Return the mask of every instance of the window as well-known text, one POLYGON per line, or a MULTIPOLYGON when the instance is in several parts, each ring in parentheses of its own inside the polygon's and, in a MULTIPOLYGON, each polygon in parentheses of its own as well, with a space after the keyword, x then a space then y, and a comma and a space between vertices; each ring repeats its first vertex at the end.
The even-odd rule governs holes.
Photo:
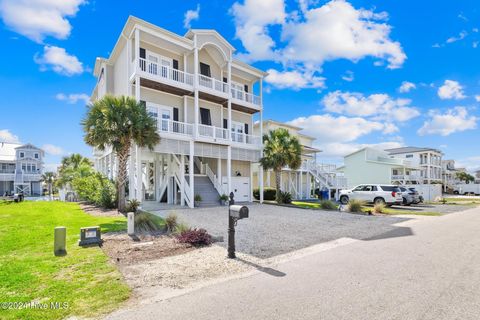
POLYGON ((363 191, 363 190, 365 186, 363 185, 359 185, 361 186, 357 186, 354 190, 353 188, 353 191, 363 191))
POLYGON ((25 155, 24 152, 20 152, 20 158, 24 158, 25 155))
POLYGON ((413 155, 412 154, 408 154, 407 156, 406 154, 406 158, 413 158, 413 155))
POLYGON ((201 124, 210 126, 212 125, 211 120, 210 110, 205 108, 200 108, 201 124))
POLYGON ((35 153, 34 156, 35 159, 39 159, 39 154, 37 153, 35 153))
POLYGON ((400 191, 398 187, 394 186, 381 186, 381 187, 383 191, 392 192, 398 192, 400 191))
POLYGON ((200 74, 205 75, 203 76, 211 77, 211 73, 210 66, 207 64, 200 62, 200 74))

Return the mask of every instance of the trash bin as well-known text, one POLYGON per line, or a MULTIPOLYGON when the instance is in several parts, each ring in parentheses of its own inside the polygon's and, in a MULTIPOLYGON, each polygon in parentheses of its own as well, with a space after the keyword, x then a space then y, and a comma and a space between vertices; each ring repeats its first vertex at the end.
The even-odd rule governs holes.
POLYGON ((328 200, 329 198, 329 193, 328 189, 323 189, 325 190, 322 190, 321 196, 322 200, 328 200))

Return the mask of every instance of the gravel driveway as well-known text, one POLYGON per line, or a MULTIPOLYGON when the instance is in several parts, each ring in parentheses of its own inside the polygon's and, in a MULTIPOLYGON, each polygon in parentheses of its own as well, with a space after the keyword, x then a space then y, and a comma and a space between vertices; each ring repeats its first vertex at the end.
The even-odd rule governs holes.
MULTIPOLYGON (((261 258, 266 258, 307 247, 312 245, 345 237, 364 240, 371 240, 392 237, 412 235, 410 228, 394 226, 394 224, 408 220, 408 218, 359 215, 334 211, 309 210, 269 205, 249 204, 250 212, 250 217, 239 221, 236 230, 236 250, 261 258)), ((165 218, 171 212, 175 212, 180 220, 192 227, 204 228, 211 234, 215 236, 223 236, 224 240, 220 245, 226 247, 227 241, 228 215, 227 207, 216 207, 212 208, 182 209, 155 211, 154 213, 165 218)))

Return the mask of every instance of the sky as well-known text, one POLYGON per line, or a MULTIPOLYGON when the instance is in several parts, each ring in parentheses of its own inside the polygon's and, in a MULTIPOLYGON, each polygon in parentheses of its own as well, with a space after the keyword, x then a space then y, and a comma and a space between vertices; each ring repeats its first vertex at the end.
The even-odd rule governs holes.
POLYGON ((433 147, 443 151, 446 159, 456 159, 458 167, 464 166, 471 170, 480 168, 479 128, 480 110, 480 2, 469 0, 415 0, 391 1, 369 0, 302 0, 174 1, 0 0, 0 39, 3 49, 0 61, 0 141, 32 143, 45 149, 47 169, 54 168, 66 154, 78 153, 91 157, 91 148, 84 143, 80 121, 85 116, 87 103, 96 81, 92 73, 96 56, 108 57, 129 15, 133 15, 181 35, 191 28, 215 29, 236 48, 235 57, 269 73, 264 82, 264 118, 287 122, 304 128, 303 132, 316 138, 315 145, 324 151, 317 157, 323 162, 341 162, 342 156, 365 146, 384 148, 404 146, 433 147))

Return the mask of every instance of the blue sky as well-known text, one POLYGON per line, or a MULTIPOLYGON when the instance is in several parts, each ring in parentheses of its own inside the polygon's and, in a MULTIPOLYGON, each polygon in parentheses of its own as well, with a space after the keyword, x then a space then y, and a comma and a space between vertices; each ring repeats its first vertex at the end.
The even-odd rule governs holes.
POLYGON ((83 134, 79 123, 86 111, 85 102, 95 85, 92 70, 96 56, 108 56, 128 16, 134 15, 179 34, 184 34, 188 27, 216 29, 236 47, 238 57, 270 73, 265 82, 264 106, 266 118, 285 121, 305 127, 305 132, 318 138, 317 144, 323 151, 322 160, 338 162, 342 155, 365 145, 384 147, 405 145, 434 147, 443 150, 446 156, 471 169, 480 167, 480 150, 476 146, 480 133, 478 128, 480 92, 480 5, 472 1, 380 1, 340 0, 328 1, 240 0, 235 2, 223 1, 124 1, 120 2, 69 0, 0 0, 1 27, 0 32, 4 58, 0 60, 0 93, 2 97, 0 123, 0 139, 33 143, 46 148, 48 165, 57 164, 63 155, 74 152, 91 155, 90 148, 83 143, 83 134))

